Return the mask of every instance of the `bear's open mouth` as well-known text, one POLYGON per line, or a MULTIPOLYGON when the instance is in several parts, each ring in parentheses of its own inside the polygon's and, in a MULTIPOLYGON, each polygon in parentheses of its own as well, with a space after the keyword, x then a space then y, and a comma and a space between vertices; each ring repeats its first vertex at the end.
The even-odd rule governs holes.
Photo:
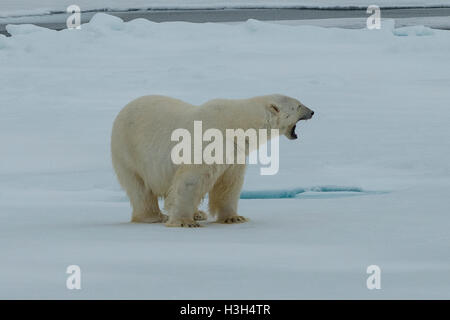
POLYGON ((297 139, 298 137, 295 131, 296 127, 296 125, 293 125, 290 131, 290 138, 293 139, 297 139))

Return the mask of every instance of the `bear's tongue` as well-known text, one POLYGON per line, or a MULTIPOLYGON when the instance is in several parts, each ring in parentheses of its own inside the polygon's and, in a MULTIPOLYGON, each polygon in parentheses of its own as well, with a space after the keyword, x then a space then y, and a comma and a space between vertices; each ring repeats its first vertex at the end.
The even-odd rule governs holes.
POLYGON ((298 137, 296 133, 295 134, 296 125, 294 125, 291 130, 290 134, 293 139, 297 139, 298 137))

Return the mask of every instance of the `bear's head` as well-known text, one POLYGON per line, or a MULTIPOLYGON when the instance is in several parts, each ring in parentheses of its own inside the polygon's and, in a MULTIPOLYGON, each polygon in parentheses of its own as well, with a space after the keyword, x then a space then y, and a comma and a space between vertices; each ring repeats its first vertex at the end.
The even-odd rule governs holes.
POLYGON ((293 140, 298 138, 297 134, 295 133, 296 125, 299 121, 311 119, 314 114, 314 112, 297 100, 293 98, 286 96, 276 94, 269 97, 266 107, 268 111, 269 119, 269 126, 273 129, 277 129, 280 131, 280 135, 285 135, 287 138, 293 140))

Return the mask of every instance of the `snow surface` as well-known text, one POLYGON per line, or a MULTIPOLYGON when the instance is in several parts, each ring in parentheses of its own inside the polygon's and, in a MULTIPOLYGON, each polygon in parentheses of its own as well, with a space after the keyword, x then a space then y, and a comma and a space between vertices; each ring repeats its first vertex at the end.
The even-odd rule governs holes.
POLYGON ((313 8, 366 8, 370 5, 375 4, 381 7, 413 7, 450 6, 450 0, 338 0, 149 0, 60 0, 2 0, 0 4, 0 17, 49 14, 57 12, 66 12, 66 8, 70 5, 75 4, 79 6, 83 11, 92 10, 118 10, 141 9, 222 9, 245 8, 300 8, 304 7, 313 8))
POLYGON ((54 31, 29 25, 7 26, 11 37, 0 36, 0 254, 0 298, 190 298, 338 298, 450 298, 450 203, 449 126, 450 76, 450 33, 418 26, 395 29, 392 21, 384 21, 381 30, 352 30, 273 24, 252 20, 238 24, 153 23, 140 18, 124 24, 119 18, 99 13, 79 30, 54 31), (145 94, 165 94, 197 104, 216 97, 240 98, 276 92, 296 97, 316 112, 314 118, 298 127, 299 141, 280 140, 280 172, 273 176, 260 176, 258 166, 251 166, 247 172, 243 198, 240 202, 239 213, 252 219, 247 224, 221 225, 208 221, 199 229, 172 229, 159 224, 130 224, 130 207, 115 178, 110 162, 109 143, 112 121, 121 108, 132 99, 145 94), (65 286, 67 265, 78 264, 82 271, 82 290, 69 291, 65 286), (382 290, 366 289, 366 266, 378 264, 382 271, 382 290))

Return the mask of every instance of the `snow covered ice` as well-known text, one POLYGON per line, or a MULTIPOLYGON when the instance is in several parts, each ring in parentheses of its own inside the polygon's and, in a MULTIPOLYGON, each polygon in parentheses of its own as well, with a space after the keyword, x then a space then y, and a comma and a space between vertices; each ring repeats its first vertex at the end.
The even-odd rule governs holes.
POLYGON ((253 20, 238 24, 153 23, 140 18, 124 24, 119 18, 99 13, 79 30, 54 31, 30 25, 7 26, 11 37, 0 36, 0 270, 0 298, 122 298, 185 299, 253 298, 257 299, 334 298, 450 298, 450 202, 449 127, 450 75, 450 33, 418 26, 395 29, 393 21, 383 21, 381 30, 351 30, 272 24, 253 20), (214 97, 241 98, 277 92, 295 97, 316 111, 314 118, 298 127, 299 141, 280 140, 280 172, 275 176, 260 176, 258 166, 249 167, 242 197, 264 199, 240 199, 239 213, 250 218, 250 222, 237 225, 220 225, 209 221, 200 229, 172 229, 160 224, 131 224, 128 200, 116 181, 111 165, 109 145, 112 122, 119 110, 132 99, 147 94, 164 94, 198 105, 214 97), (80 265, 82 272, 82 289, 69 291, 65 287, 67 265, 80 265), (382 269, 381 291, 366 289, 366 267, 375 264, 382 269))

